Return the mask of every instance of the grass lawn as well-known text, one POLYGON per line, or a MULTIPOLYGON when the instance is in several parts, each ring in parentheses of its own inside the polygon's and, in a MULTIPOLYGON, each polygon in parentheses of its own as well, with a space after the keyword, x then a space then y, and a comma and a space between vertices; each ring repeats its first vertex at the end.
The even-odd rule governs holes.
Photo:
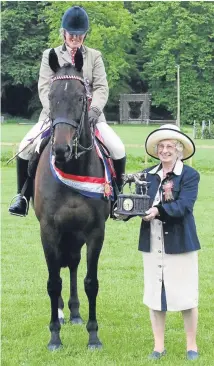
MULTIPOLYGON (((153 130, 159 126, 119 125, 112 125, 112 127, 121 138, 125 145, 128 158, 127 161, 127 167, 129 171, 131 169, 136 170, 140 170, 144 168, 145 154, 144 143, 147 136, 153 130)), ((193 167, 202 171, 207 170, 214 171, 214 140, 195 140, 196 148, 196 153, 192 160, 193 167), (207 145, 207 148, 203 147, 207 145)), ((1 138, 2 143, 19 143, 27 132, 32 128, 32 125, 22 125, 9 123, 2 125, 1 138)), ((2 160, 5 162, 14 155, 18 148, 14 146, 6 146, 2 145, 2 160)), ((192 127, 186 126, 182 129, 192 138, 192 127)), ((148 158, 148 163, 152 162, 152 158, 148 158)))
MULTIPOLYGON (((153 346, 148 310, 142 303, 143 284, 142 255, 137 249, 140 219, 136 218, 127 223, 108 221, 107 225, 105 242, 101 255, 99 265, 99 275, 100 287, 97 305, 97 314, 99 325, 99 334, 104 346, 102 351, 91 352, 86 350, 87 332, 84 326, 71 326, 68 322, 62 327, 61 334, 64 348, 58 352, 50 353, 45 349, 49 339, 50 304, 46 289, 47 271, 39 235, 39 225, 31 209, 28 218, 21 218, 8 215, 7 210, 9 202, 15 191, 15 168, 2 168, 3 177, 2 202, 2 356, 2 365, 6 366, 25 365, 78 365, 105 366, 116 365, 120 366, 141 365, 148 365, 147 357, 153 346)), ((199 320, 198 341, 201 357, 195 364, 202 365, 213 365, 213 318, 214 310, 213 271, 214 254, 213 215, 214 175, 210 174, 201 174, 200 191, 195 210, 197 227, 202 247, 199 256, 200 284, 200 313, 199 320)), ((180 313, 169 313, 167 318, 166 337, 166 347, 169 355, 159 363, 167 365, 185 365, 185 339, 182 319, 180 313)), ((81 313, 86 323, 88 314, 86 294, 84 292, 83 281, 86 271, 85 249, 83 249, 82 258, 79 271, 79 292, 81 304, 81 313)), ((62 273, 63 285, 63 293, 65 301, 65 314, 68 321, 69 312, 66 305, 69 295, 68 270, 64 269, 62 273)))
MULTIPOLYGON (((153 341, 148 310, 142 303, 143 281, 142 254, 137 250, 140 221, 138 217, 126 223, 107 220, 105 241, 99 263, 99 280, 100 286, 97 304, 97 315, 99 326, 99 335, 104 347, 102 351, 87 351, 86 347, 88 336, 85 327, 88 315, 88 303, 84 290, 83 281, 86 271, 86 253, 84 248, 82 252, 82 259, 79 269, 79 296, 81 304, 81 313, 85 322, 84 326, 71 326, 68 321, 69 314, 67 303, 69 296, 69 274, 67 269, 62 269, 63 291, 65 306, 66 323, 61 330, 61 336, 64 347, 59 351, 51 353, 45 348, 49 340, 50 302, 46 291, 47 270, 39 235, 39 226, 31 207, 29 215, 25 218, 10 216, 7 211, 10 201, 16 190, 16 176, 15 165, 2 168, 2 245, 1 249, 2 259, 2 304, 1 308, 2 330, 2 365, 7 366, 71 366, 130 366, 149 365, 147 355, 152 351, 153 341)), ((198 149, 196 159, 192 162, 200 165, 201 179, 198 199, 195 208, 195 215, 198 233, 202 248, 199 255, 200 294, 199 311, 198 344, 201 356, 195 365, 213 366, 214 351, 213 346, 214 337, 213 328, 214 300, 213 282, 214 274, 213 266, 214 258, 213 211, 214 183, 214 150, 198 149), (209 157, 202 154, 209 150, 209 157)), ((167 356, 158 364, 182 366, 190 363, 185 360, 185 338, 181 313, 167 313, 166 342, 167 356)), ((136 143, 142 145, 140 134, 142 132, 142 142, 148 133, 147 127, 113 126, 126 144, 136 143)), ((2 131, 2 140, 18 142, 31 126, 4 125, 2 131)), ((128 171, 134 171, 143 166, 141 148, 136 148, 137 154, 133 156, 132 149, 128 153, 128 171)))

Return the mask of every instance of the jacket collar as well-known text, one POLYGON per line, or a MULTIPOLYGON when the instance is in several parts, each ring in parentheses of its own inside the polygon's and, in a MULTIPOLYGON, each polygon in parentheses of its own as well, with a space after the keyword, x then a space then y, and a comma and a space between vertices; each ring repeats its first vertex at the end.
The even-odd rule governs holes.
MULTIPOLYGON (((62 56, 62 57, 65 61, 69 63, 71 62, 70 49, 65 43, 64 43, 61 48, 60 52, 62 56)), ((83 55, 83 58, 85 58, 86 50, 86 48, 83 44, 80 49, 83 55)))
MULTIPOLYGON (((177 160, 172 172, 176 175, 178 176, 181 175, 183 168, 183 162, 181 160, 177 160)), ((162 170, 162 164, 160 163, 147 173, 152 174, 158 174, 159 171, 162 170)))

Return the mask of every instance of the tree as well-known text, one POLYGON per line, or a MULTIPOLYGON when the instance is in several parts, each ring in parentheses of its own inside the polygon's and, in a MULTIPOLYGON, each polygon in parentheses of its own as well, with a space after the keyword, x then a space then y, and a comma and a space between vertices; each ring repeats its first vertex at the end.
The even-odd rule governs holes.
POLYGON ((176 65, 180 64, 181 86, 181 121, 192 123, 194 119, 199 119, 214 118, 213 102, 214 96, 214 6, 213 2, 189 2, 178 1, 174 2, 132 2, 132 10, 136 24, 136 30, 135 35, 137 50, 137 58, 143 62, 142 66, 139 71, 142 79, 147 80, 149 86, 149 90, 152 94, 152 103, 157 106, 164 106, 176 116, 176 65))
POLYGON ((33 1, 34 2, 28 1, 24 2, 20 1, 7 1, 2 3, 2 55, 1 59, 2 65, 2 88, 3 98, 6 97, 7 92, 12 85, 21 88, 29 88, 29 93, 32 94, 31 106, 33 101, 38 105, 37 84, 38 76, 42 53, 45 48, 47 48, 47 43, 49 31, 46 23, 44 22, 43 11, 47 4, 47 2, 33 1))

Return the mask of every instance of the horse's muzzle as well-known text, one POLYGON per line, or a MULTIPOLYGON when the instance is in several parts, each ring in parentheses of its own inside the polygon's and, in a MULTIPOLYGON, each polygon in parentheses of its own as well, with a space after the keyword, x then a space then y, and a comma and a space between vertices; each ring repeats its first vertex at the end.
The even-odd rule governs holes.
POLYGON ((55 156, 55 161, 60 163, 64 163, 65 162, 69 159, 71 152, 71 147, 68 145, 67 145, 58 144, 53 146, 53 152, 55 156))

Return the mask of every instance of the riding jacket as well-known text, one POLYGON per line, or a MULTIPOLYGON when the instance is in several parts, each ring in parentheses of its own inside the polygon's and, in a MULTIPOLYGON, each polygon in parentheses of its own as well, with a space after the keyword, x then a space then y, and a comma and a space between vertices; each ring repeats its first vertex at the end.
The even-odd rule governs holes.
MULTIPOLYGON (((107 103, 109 91, 104 64, 100 52, 85 46, 81 46, 81 50, 83 55, 83 73, 87 96, 90 95, 90 107, 98 111, 100 115, 97 123, 97 127, 103 139, 103 141, 114 160, 121 159, 125 157, 125 147, 121 140, 114 131, 107 123, 103 113, 103 109, 107 103)), ((44 51, 41 64, 38 85, 39 95, 43 108, 38 121, 25 136, 21 142, 19 148, 19 156, 25 160, 29 160, 34 152, 35 148, 39 153, 39 147, 43 137, 44 136, 40 134, 50 127, 49 110, 49 93, 52 77, 55 75, 49 65, 49 56, 50 48, 44 51)), ((65 44, 55 48, 60 66, 62 66, 66 63, 72 63, 73 55, 68 47, 65 44)))
MULTIPOLYGON (((94 49, 82 45, 81 49, 83 56, 83 75, 86 82, 89 90, 92 95, 91 108, 93 107, 101 113, 98 122, 106 122, 105 115, 104 117, 103 110, 108 100, 109 90, 106 75, 105 69, 101 54, 100 52, 94 49)), ((49 101, 48 97, 50 86, 51 79, 54 74, 49 65, 49 55, 50 49, 46 49, 43 53, 43 55, 40 69, 38 85, 39 97, 43 107, 42 111, 40 115, 39 120, 45 120, 49 115, 49 101)), ((60 66, 66 63, 71 63, 71 56, 67 47, 63 44, 64 45, 59 46, 54 49, 57 55, 60 66)))

